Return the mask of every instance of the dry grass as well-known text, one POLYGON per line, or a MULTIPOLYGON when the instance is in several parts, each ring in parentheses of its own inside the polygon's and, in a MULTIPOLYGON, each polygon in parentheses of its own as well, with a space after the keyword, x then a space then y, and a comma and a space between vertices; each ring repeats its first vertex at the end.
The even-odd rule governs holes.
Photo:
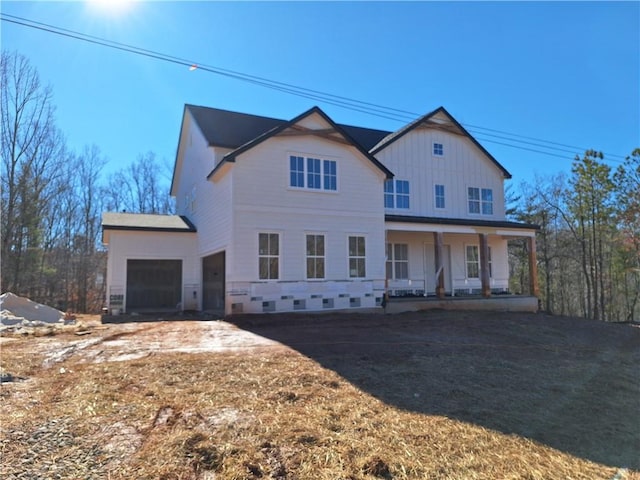
MULTIPOLYGON (((528 374, 550 376, 549 384, 559 389, 584 388, 579 384, 565 385, 573 374, 582 380, 591 364, 580 354, 560 355, 552 349, 533 348, 496 354, 496 350, 443 342, 438 346, 417 344, 411 351, 400 356, 397 345, 389 350, 374 349, 365 355, 359 348, 305 355, 290 348, 263 348, 241 353, 181 354, 156 355, 133 361, 92 364, 75 362, 73 357, 45 370, 42 366, 43 357, 30 354, 32 338, 14 340, 3 345, 2 367, 30 380, 2 387, 2 478, 19 478, 26 470, 36 477, 53 462, 60 466, 61 478, 158 479, 379 479, 613 479, 620 465, 605 465, 534 440, 548 422, 557 422, 567 409, 548 404, 549 417, 535 419, 544 400, 537 391, 504 390, 504 384, 522 385, 520 356, 532 367, 528 374), (25 441, 53 418, 63 423, 72 440, 61 446, 40 441, 33 461, 25 466, 25 441), (487 406, 494 404, 481 396, 495 395, 499 387, 507 414, 487 422, 487 406), (550 356, 557 369, 540 373, 534 362, 550 356), (72 461, 83 452, 91 452, 93 461, 84 471, 82 461, 72 461), (478 370, 490 382, 503 378, 501 386, 478 384, 478 370), (502 425, 510 415, 520 415, 529 408, 531 418, 513 419, 507 427, 502 425), (507 432, 523 430, 521 424, 532 430, 529 436, 507 432), (508 402, 517 402, 521 410, 511 412, 508 402), (439 401, 450 406, 438 407, 439 401)), ((605 351, 603 355, 623 372, 622 378, 616 373, 617 388, 627 388, 629 394, 638 393, 629 361, 637 361, 637 352, 605 351)), ((36 339, 53 345, 73 338, 59 337, 36 339)), ((613 434, 629 435, 626 430, 612 425, 613 434)), ((633 470, 620 478, 640 478, 633 470)), ((583 441, 594 442, 588 431, 583 441)), ((637 446, 637 437, 625 439, 637 446)))

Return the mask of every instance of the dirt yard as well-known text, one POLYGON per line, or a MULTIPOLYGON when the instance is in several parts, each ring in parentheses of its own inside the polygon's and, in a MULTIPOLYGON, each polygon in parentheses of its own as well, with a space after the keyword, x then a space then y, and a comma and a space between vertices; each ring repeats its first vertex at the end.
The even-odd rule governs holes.
POLYGON ((246 316, 226 321, 157 321, 153 318, 130 318, 144 322, 101 324, 98 317, 81 317, 77 325, 1 336, 2 404, 0 477, 13 479, 40 478, 346 479, 405 478, 640 479, 640 327, 528 314, 431 312, 396 315, 300 315, 246 316))

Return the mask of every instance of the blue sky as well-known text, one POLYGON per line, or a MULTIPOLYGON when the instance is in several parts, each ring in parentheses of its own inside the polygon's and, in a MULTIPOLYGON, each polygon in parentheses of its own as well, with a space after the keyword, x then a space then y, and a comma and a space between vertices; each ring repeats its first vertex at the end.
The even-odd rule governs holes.
MULTIPOLYGON (((590 147, 615 155, 608 157, 613 167, 640 144, 640 2, 406 2, 322 2, 134 2, 116 11, 92 2, 1 2, 1 12, 217 67, 416 113, 416 117, 443 105, 514 175, 513 183, 533 179, 533 175, 569 171, 574 155, 590 147), (476 128, 488 128, 540 139, 506 139, 487 136, 504 134, 476 128), (556 142, 580 148, 559 147, 567 153, 517 141, 540 143, 556 142), (524 148, 546 151, 558 157, 530 151, 524 148), (508 143, 522 148, 508 147, 495 142, 508 143)), ((173 164, 184 103, 188 103, 288 119, 317 104, 337 122, 396 131, 404 122, 373 116, 197 70, 91 44, 2 21, 2 49, 22 52, 38 70, 42 80, 52 86, 59 124, 70 146, 78 151, 86 144, 95 143, 109 160, 106 172, 115 171, 149 149, 173 164)))

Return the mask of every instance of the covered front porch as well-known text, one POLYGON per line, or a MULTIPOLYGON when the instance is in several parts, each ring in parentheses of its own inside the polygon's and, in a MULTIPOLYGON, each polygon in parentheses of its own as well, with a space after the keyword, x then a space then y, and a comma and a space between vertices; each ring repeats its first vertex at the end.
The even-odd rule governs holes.
POLYGON ((386 289, 388 305, 429 300, 431 308, 451 308, 460 309, 484 299, 496 299, 490 304, 504 303, 507 309, 509 305, 535 304, 536 310, 538 293, 535 236, 537 226, 514 222, 386 215, 386 289), (513 301, 509 286, 508 241, 515 238, 526 239, 528 247, 530 282, 531 288, 528 296, 517 295, 521 299, 513 301), (433 300, 438 300, 442 303, 435 307, 433 300))

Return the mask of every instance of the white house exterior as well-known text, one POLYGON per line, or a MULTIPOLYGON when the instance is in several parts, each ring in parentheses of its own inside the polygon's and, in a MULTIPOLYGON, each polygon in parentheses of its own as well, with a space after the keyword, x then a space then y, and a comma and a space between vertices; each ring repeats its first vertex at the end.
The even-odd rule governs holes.
POLYGON ((507 239, 517 237, 529 237, 531 270, 535 269, 535 226, 506 221, 503 181, 511 175, 442 107, 393 133, 337 124, 316 107, 289 121, 187 105, 184 110, 171 191, 176 200, 177 216, 104 213, 103 238, 109 249, 108 272, 109 308, 128 312, 159 309, 214 310, 225 314, 382 308, 388 297, 441 298, 478 294, 486 297, 508 291, 507 239))

